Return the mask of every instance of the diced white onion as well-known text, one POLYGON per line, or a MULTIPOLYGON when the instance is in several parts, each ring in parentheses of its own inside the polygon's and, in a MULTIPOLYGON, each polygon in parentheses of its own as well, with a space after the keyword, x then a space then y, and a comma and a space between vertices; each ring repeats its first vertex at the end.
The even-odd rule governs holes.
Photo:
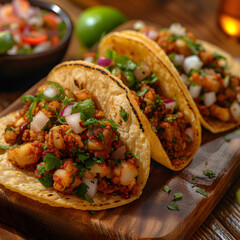
POLYGON ((199 97, 201 90, 202 87, 199 85, 195 86, 191 85, 189 88, 190 96, 191 94, 192 98, 196 98, 199 97))
POLYGON ((96 178, 90 179, 84 176, 83 175, 82 182, 84 183, 89 187, 86 194, 87 194, 92 198, 96 195, 97 191, 97 185, 98 179, 96 178))
POLYGON ((174 24, 171 24, 169 28, 169 32, 177 36, 184 36, 186 35, 186 31, 185 29, 181 24, 177 23, 172 23, 174 24))
POLYGON ((18 51, 18 48, 15 44, 12 48, 7 51, 7 54, 10 55, 16 55, 18 51))
POLYGON ((204 97, 203 101, 205 106, 208 107, 212 105, 212 104, 216 102, 217 98, 216 97, 216 93, 214 92, 210 92, 206 93, 202 96, 204 97))
POLYGON ((31 27, 32 26, 34 25, 39 27, 43 25, 43 19, 42 18, 38 16, 33 16, 35 17, 31 17, 28 21, 28 23, 31 27))
POLYGON ((111 154, 111 158, 114 160, 118 160, 121 159, 121 160, 125 158, 126 148, 126 146, 122 146, 120 147, 115 151, 111 154))
POLYGON ((153 30, 148 30, 147 32, 146 30, 146 35, 149 39, 154 40, 157 38, 158 34, 158 32, 153 30))
POLYGON ((193 142, 194 138, 193 129, 190 127, 185 130, 186 135, 190 137, 193 142))
POLYGON ((233 117, 236 121, 239 121, 240 119, 240 105, 236 102, 234 102, 230 107, 230 111, 233 117))
POLYGON ((223 81, 223 85, 226 89, 229 85, 230 79, 230 76, 228 75, 226 75, 223 81))
POLYGON ((50 87, 45 88, 43 92, 43 94, 44 96, 50 98, 54 98, 57 94, 58 96, 59 91, 56 87, 52 86, 48 86, 50 87))
POLYGON ((46 124, 49 120, 49 118, 41 111, 40 111, 33 117, 33 121, 30 124, 30 129, 33 131, 40 131, 46 124))
POLYGON ((184 84, 188 87, 190 84, 189 80, 188 82, 187 80, 187 76, 185 74, 181 74, 180 76, 184 84))
POLYGON ((236 96, 237 101, 240 102, 240 94, 239 92, 236 96))
POLYGON ((193 69, 197 70, 201 69, 202 65, 202 63, 197 55, 191 55, 193 56, 189 56, 184 59, 183 64, 184 71, 187 73, 189 73, 191 69, 193 69))
POLYGON ((173 59, 173 61, 175 64, 182 65, 184 60, 184 55, 178 54, 176 54, 173 59))
POLYGON ((146 63, 142 62, 141 65, 142 66, 137 66, 134 71, 133 73, 137 80, 141 81, 150 75, 151 71, 149 67, 146 63))
POLYGON ((88 57, 84 59, 83 60, 83 61, 92 63, 94 59, 92 58, 94 57, 88 57))
POLYGON ((142 29, 145 25, 146 24, 142 21, 136 21, 133 26, 134 30, 138 31, 142 29))
POLYGON ((82 128, 79 123, 80 123, 80 113, 75 113, 71 115, 69 115, 65 117, 66 121, 71 128, 72 128, 73 132, 77 134, 82 132, 86 129, 84 128, 82 128))
POLYGON ((50 41, 46 41, 46 42, 41 43, 36 46, 33 51, 35 53, 42 52, 47 50, 51 48, 51 42, 50 41))

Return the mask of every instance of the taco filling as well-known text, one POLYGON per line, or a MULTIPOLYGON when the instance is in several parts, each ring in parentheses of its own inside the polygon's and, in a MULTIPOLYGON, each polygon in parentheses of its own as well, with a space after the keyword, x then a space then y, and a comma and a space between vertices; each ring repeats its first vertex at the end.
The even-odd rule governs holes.
POLYGON ((65 194, 72 194, 93 203, 93 198, 97 192, 103 193, 107 198, 112 195, 119 195, 124 198, 129 198, 135 195, 139 188, 136 180, 138 176, 137 157, 132 153, 127 151, 126 146, 122 144, 119 138, 118 125, 111 119, 104 118, 104 112, 97 108, 95 96, 89 90, 82 90, 74 94, 70 89, 64 89, 61 85, 55 82, 47 82, 39 88, 36 95, 30 95, 24 96, 20 99, 25 102, 25 106, 20 112, 16 121, 9 123, 5 130, 4 136, 5 140, 10 146, 8 153, 8 160, 14 165, 19 168, 34 171, 37 179, 46 187, 51 187, 58 192, 65 194))
MULTIPOLYGON (((179 111, 176 100, 167 98, 157 91, 156 81, 160 81, 156 74, 152 72, 147 64, 143 62, 135 62, 131 59, 125 56, 120 56, 113 50, 107 49, 105 57, 102 57, 97 60, 97 64, 104 66, 114 75, 121 79, 125 85, 129 87, 135 98, 141 110, 147 117, 154 131, 160 140, 164 149, 169 157, 173 165, 177 167, 181 165, 183 160, 187 160, 186 152, 191 148, 193 140, 193 131, 190 124, 184 119, 184 115, 179 111)), ((85 55, 85 59, 89 60, 89 57, 93 57, 92 61, 94 58, 91 53, 85 55)))
POLYGON ((214 119, 227 123, 235 123, 240 121, 240 107, 239 103, 240 99, 240 78, 227 72, 228 63, 226 58, 216 52, 212 52, 205 49, 203 45, 196 41, 195 35, 187 31, 180 24, 176 23, 167 28, 157 30, 155 27, 142 25, 141 26, 137 25, 138 29, 137 30, 145 34, 149 38, 156 42, 166 53, 180 74, 182 80, 188 89, 197 106, 200 113, 205 120, 214 119))

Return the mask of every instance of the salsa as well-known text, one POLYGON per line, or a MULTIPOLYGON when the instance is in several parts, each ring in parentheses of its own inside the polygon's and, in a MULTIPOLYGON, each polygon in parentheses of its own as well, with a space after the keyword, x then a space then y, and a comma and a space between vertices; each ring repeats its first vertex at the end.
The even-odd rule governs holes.
POLYGON ((38 7, 31 6, 27 0, 14 0, 10 3, 0 4, 0 54, 6 54, 10 55, 21 54, 28 54, 41 52, 49 49, 59 44, 61 40, 65 35, 66 27, 65 23, 61 17, 53 12, 42 9, 38 7))

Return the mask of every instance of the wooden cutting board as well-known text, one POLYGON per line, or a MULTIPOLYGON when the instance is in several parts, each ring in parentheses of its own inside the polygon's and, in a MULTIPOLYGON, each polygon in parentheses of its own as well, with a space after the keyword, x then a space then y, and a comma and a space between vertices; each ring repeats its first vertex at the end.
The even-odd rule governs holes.
MULTIPOLYGON (((239 174, 240 166, 240 136, 234 131, 226 135, 232 140, 228 143, 223 137, 227 133, 215 135, 203 130, 203 143, 190 165, 181 172, 175 173, 152 161, 151 172, 146 186, 140 199, 128 205, 114 209, 107 210, 98 212, 94 215, 87 211, 83 211, 71 209, 55 208, 27 198, 11 191, 0 185, 0 221, 18 230, 31 237, 45 239, 92 239, 151 239, 186 240, 190 238, 211 212, 239 174), (168 209, 168 204, 174 203, 172 200, 175 193, 183 193, 183 199, 177 202, 180 211, 168 209), (204 175, 203 171, 211 170, 217 175, 213 179, 204 175), (195 191, 200 188, 203 189, 208 193, 207 197, 195 191), (172 189, 170 193, 166 193, 163 189, 165 185, 171 186, 172 189)), ((19 99, 0 114, 0 117, 20 108, 22 104, 19 99)), ((43 79, 29 90, 25 94, 34 94, 36 90, 45 80, 43 79)))

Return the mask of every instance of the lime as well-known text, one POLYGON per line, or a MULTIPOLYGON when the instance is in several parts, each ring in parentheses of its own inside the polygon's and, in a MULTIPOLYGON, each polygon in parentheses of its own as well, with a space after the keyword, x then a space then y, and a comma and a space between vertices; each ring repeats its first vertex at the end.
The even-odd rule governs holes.
POLYGON ((105 34, 109 32, 113 29, 126 21, 126 18, 123 13, 116 9, 112 7, 104 6, 95 6, 97 7, 92 7, 85 10, 79 17, 76 24, 76 29, 75 29, 78 37, 81 43, 85 46, 90 47, 94 44, 105 34))
POLYGON ((238 204, 240 205, 240 188, 239 188, 236 193, 236 196, 238 204))
POLYGON ((15 43, 15 42, 12 35, 9 31, 2 31, 4 32, 0 32, 0 54, 6 53, 8 50, 12 48, 15 43))

